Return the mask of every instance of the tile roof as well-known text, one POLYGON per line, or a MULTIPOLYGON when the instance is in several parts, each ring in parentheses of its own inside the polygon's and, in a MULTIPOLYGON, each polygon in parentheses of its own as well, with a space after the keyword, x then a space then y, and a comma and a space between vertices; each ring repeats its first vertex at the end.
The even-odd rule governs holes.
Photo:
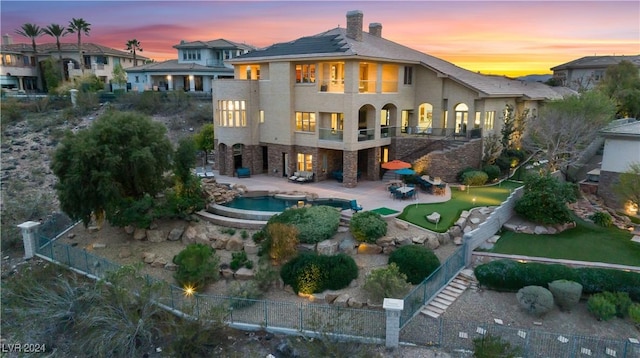
POLYGON ((629 56, 588 56, 577 59, 551 68, 552 71, 562 70, 572 68, 605 68, 609 66, 617 64, 624 60, 629 61, 640 67, 640 55, 633 55, 629 56))
POLYGON ((600 132, 606 137, 615 136, 623 136, 627 137, 629 136, 636 137, 640 137, 640 121, 633 119, 628 118, 615 121, 600 132))
POLYGON ((222 66, 205 66, 194 63, 179 63, 177 59, 167 61, 148 63, 140 66, 128 68, 125 70, 128 72, 165 72, 170 71, 174 72, 185 71, 214 72, 228 72, 233 74, 233 69, 222 66))
POLYGON ((250 45, 238 43, 228 40, 220 38, 221 39, 217 39, 208 41, 202 41, 182 42, 177 45, 172 46, 177 49, 186 48, 204 48, 227 49, 241 49, 250 51, 255 49, 255 47, 250 45))
MULTIPOLYGON (((86 55, 109 55, 127 58, 133 58, 133 56, 130 52, 115 49, 105 46, 93 43, 82 43, 81 46, 86 55)), ((2 52, 32 52, 32 48, 31 44, 23 43, 16 44, 5 44, 1 45, 2 52)), ((57 54, 58 51, 56 43, 45 43, 41 44, 37 44, 36 48, 39 53, 46 54, 57 54)), ((77 43, 61 43, 61 52, 78 52, 78 48, 77 43)), ((136 58, 143 60, 148 58, 137 53, 136 52, 136 58)))
POLYGON ((445 77, 477 90, 480 97, 525 97, 531 99, 559 99, 568 94, 577 94, 569 88, 551 87, 540 83, 515 80, 501 76, 484 75, 464 69, 446 61, 363 31, 361 42, 346 36, 346 29, 338 27, 313 36, 303 37, 290 42, 280 43, 242 55, 233 59, 228 60, 229 63, 243 63, 254 62, 258 60, 290 60, 310 58, 358 58, 403 63, 413 63, 422 65, 433 70, 441 77, 445 77))

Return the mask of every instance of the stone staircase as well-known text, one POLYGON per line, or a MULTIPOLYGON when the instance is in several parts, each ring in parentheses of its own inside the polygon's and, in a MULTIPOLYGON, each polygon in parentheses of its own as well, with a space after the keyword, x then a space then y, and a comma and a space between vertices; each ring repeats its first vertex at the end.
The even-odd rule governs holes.
POLYGON ((469 288, 477 289, 477 282, 471 269, 464 269, 443 289, 426 305, 421 309, 421 313, 430 317, 437 318, 444 313, 451 304, 465 291, 469 288))

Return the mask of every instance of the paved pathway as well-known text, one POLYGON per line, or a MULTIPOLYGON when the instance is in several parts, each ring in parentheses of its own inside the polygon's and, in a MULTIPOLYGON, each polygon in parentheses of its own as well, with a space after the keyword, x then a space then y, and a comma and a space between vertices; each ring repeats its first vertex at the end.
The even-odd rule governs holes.
POLYGON ((356 188, 346 188, 340 183, 334 180, 327 180, 319 182, 299 184, 290 182, 285 178, 277 178, 263 174, 253 175, 248 178, 242 178, 220 175, 218 171, 214 171, 217 183, 241 184, 246 186, 248 190, 291 191, 299 191, 315 193, 321 198, 335 198, 351 200, 355 199, 362 206, 364 210, 371 210, 382 207, 386 207, 395 210, 402 211, 406 206, 421 203, 431 203, 442 202, 450 200, 451 196, 450 188, 448 186, 445 195, 439 196, 427 194, 418 189, 417 196, 412 199, 400 200, 393 199, 388 192, 385 182, 381 181, 360 181, 356 188))

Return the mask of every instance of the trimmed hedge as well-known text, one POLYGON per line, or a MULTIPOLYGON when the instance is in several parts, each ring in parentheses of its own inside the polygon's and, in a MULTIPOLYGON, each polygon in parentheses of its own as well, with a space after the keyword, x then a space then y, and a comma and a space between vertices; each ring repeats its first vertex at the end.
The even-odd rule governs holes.
POLYGON ((267 225, 274 223, 290 224, 296 227, 298 231, 298 238, 301 243, 313 244, 331 238, 337 231, 340 219, 340 212, 334 208, 329 206, 314 206, 310 207, 296 208, 286 210, 280 214, 274 216, 270 218, 267 225))
POLYGON ((406 245, 397 249, 390 254, 388 261, 389 264, 394 263, 399 267, 400 272, 406 275, 407 281, 413 284, 419 284, 436 270, 440 266, 440 262, 437 256, 430 250, 423 246, 415 245, 406 245))
POLYGON ((333 290, 341 289, 348 286, 352 280, 357 278, 358 274, 358 268, 353 258, 345 254, 339 254, 331 256, 323 255, 318 255, 314 253, 302 253, 294 258, 283 266, 280 273, 284 283, 291 286, 295 293, 301 292, 307 294, 318 293, 328 289, 333 290))
POLYGON ((474 271, 479 283, 491 289, 501 291, 516 291, 526 286, 541 286, 545 287, 551 282, 558 280, 566 280, 578 282, 583 286, 583 293, 596 293, 608 291, 613 292, 627 292, 634 301, 640 301, 640 273, 622 271, 612 269, 590 268, 573 268, 558 264, 525 263, 504 259, 477 266, 474 271))
POLYGON ((465 172, 462 176, 462 183, 466 185, 476 186, 480 186, 485 184, 488 179, 488 174, 482 171, 473 170, 475 171, 471 171, 465 172))

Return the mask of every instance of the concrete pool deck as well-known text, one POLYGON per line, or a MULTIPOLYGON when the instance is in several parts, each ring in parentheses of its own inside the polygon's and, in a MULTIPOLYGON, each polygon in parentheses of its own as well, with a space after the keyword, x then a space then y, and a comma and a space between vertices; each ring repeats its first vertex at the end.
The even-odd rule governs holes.
POLYGON ((242 178, 220 175, 218 171, 214 171, 215 178, 218 183, 233 184, 240 184, 246 186, 249 191, 261 190, 272 191, 297 191, 315 193, 321 198, 335 198, 351 200, 355 199, 362 206, 365 211, 384 207, 402 212, 406 206, 424 203, 435 203, 448 201, 451 197, 451 188, 447 186, 445 195, 438 196, 425 193, 418 189, 413 199, 398 200, 391 197, 387 188, 386 182, 361 180, 355 188, 346 188, 336 181, 332 180, 300 184, 291 182, 286 178, 277 178, 263 174, 253 175, 247 178, 242 178))

